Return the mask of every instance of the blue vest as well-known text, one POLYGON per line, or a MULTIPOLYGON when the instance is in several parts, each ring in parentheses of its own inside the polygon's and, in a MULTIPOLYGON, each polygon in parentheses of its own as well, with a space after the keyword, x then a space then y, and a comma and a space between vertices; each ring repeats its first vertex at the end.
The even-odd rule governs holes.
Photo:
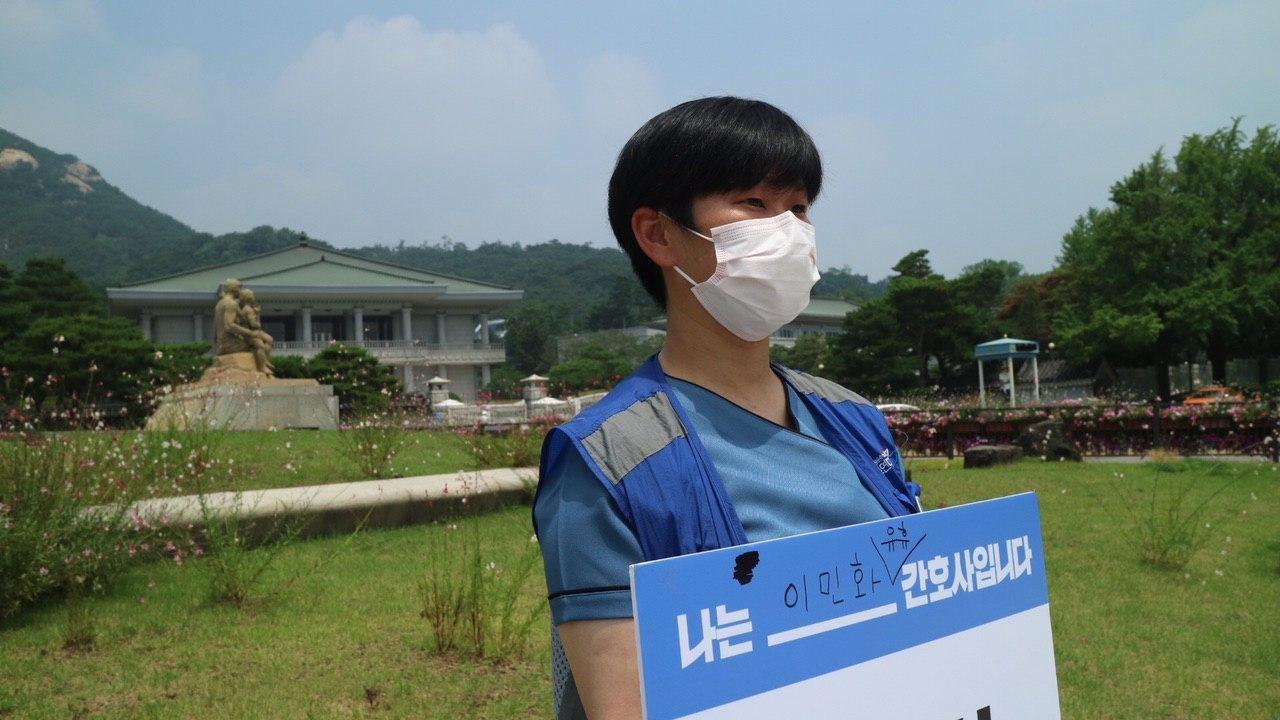
MULTIPOLYGON (((655 354, 600 401, 549 432, 543 442, 540 464, 541 480, 562 452, 577 452, 616 503, 638 540, 646 561, 743 544, 749 542, 718 473, 666 379, 655 354)), ((901 459, 885 419, 872 402, 833 382, 772 363, 773 368, 797 393, 813 415, 825 440, 851 462, 862 482, 890 517, 919 512, 920 485, 906 481, 901 459)))

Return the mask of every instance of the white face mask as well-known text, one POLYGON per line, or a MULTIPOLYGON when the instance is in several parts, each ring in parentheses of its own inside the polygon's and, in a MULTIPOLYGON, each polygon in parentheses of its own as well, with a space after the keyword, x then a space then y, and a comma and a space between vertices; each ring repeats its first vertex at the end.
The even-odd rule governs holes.
POLYGON ((711 238, 686 227, 689 232, 714 243, 717 262, 714 273, 703 282, 696 282, 677 266, 673 269, 693 286, 692 292, 709 314, 733 334, 747 341, 757 341, 768 337, 798 316, 809 304, 811 287, 821 278, 816 265, 815 227, 788 211, 774 217, 746 220, 711 228, 711 238))

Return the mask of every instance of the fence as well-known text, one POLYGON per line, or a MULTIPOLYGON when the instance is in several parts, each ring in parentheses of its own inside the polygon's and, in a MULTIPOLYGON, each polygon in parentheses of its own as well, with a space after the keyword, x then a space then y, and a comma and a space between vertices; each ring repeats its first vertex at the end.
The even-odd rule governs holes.
POLYGON ((1047 420, 1060 421, 1065 435, 1086 455, 1106 456, 1141 455, 1157 447, 1185 455, 1229 454, 1265 456, 1280 462, 1280 413, 1274 403, 1250 403, 1192 406, 1151 403, 1110 405, 1065 405, 1002 409, 954 408, 885 413, 903 455, 921 457, 951 457, 976 444, 1013 443, 1027 426, 1047 420))

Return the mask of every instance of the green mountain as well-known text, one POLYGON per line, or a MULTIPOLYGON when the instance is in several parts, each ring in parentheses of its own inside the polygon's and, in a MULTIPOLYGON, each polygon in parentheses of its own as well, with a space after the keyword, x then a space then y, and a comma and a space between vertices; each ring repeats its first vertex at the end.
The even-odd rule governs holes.
POLYGON ((191 228, 165 214, 140 204, 104 180, 93 167, 79 160, 76 156, 56 153, 6 131, 0 129, 0 262, 19 267, 30 257, 59 256, 91 284, 100 287, 132 276, 136 259, 151 250, 167 248, 195 234, 191 228))
MULTIPOLYGON (((329 245, 291 229, 262 226, 249 231, 215 236, 195 230, 158 210, 142 205, 102 178, 96 170, 73 155, 57 153, 0 129, 0 261, 16 271, 31 257, 60 257, 95 289, 176 273, 274 250, 304 240, 324 247, 329 245)), ((353 254, 524 289, 526 299, 550 303, 569 329, 611 327, 660 315, 632 275, 628 259, 620 250, 552 241, 533 244, 485 243, 473 248, 457 242, 415 245, 375 245, 343 249, 353 254)), ((879 284, 843 269, 827 269, 815 294, 859 299, 884 293, 879 284)))
POLYGON ((258 228, 247 233, 233 233, 217 237, 198 232, 170 216, 139 203, 102 178, 96 169, 70 154, 58 154, 0 128, 0 262, 19 269, 29 257, 60 257, 92 286, 100 290, 108 286, 176 272, 275 249, 298 241, 299 234, 286 229, 258 228))

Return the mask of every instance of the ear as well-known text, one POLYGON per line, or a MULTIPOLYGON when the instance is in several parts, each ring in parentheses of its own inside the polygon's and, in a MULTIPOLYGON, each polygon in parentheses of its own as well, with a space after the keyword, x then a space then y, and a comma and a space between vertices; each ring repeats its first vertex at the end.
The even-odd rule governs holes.
POLYGON ((675 249, 672 242, 675 234, 668 232, 674 224, 653 208, 641 207, 635 210, 631 219, 631 228, 641 250, 659 267, 668 268, 678 264, 675 249))

